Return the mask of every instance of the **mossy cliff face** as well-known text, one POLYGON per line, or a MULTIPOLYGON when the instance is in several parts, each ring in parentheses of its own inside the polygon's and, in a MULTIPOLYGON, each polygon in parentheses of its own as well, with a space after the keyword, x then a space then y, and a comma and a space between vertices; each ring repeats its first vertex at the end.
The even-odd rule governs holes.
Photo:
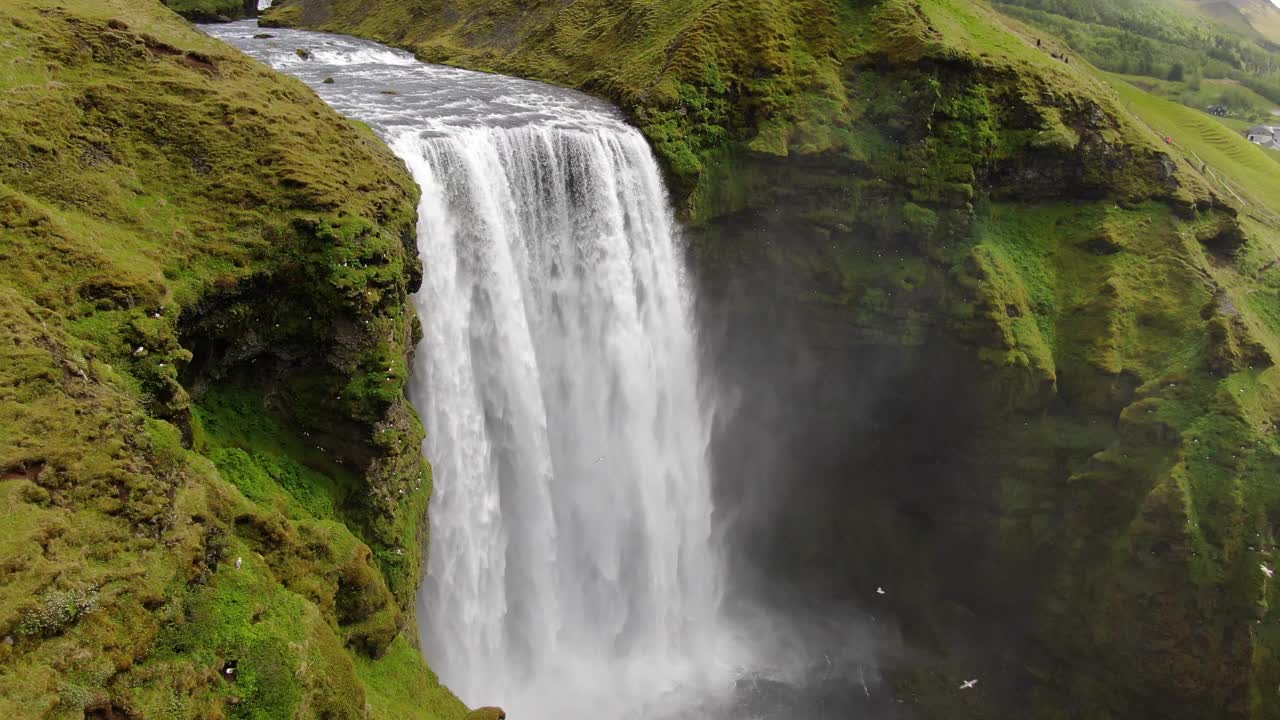
POLYGON ((1280 231, 1238 211, 1173 148, 1135 122, 1088 66, 1037 48, 1037 36, 979 3, 943 0, 705 2, 511 2, 472 0, 284 0, 266 21, 351 32, 412 49, 424 58, 577 86, 617 101, 653 142, 690 229, 710 362, 730 399, 715 447, 721 507, 734 509, 735 576, 743 582, 762 575, 787 605, 800 589, 816 604, 845 603, 897 618, 916 653, 897 671, 899 697, 933 717, 1182 718, 1280 716, 1280 643, 1270 570, 1280 507, 1279 375, 1271 364, 1280 348, 1280 231), (977 690, 956 693, 959 680, 981 676, 977 690))
POLYGON ((423 430, 403 396, 409 357, 420 331, 406 298, 420 280, 413 233, 416 190, 405 169, 367 129, 340 118, 300 83, 276 74, 199 32, 158 3, 135 0, 19 0, 0 7, 0 240, 0 716, 18 718, 451 718, 467 711, 435 678, 412 645, 414 588, 421 568, 430 477, 419 451, 423 430))

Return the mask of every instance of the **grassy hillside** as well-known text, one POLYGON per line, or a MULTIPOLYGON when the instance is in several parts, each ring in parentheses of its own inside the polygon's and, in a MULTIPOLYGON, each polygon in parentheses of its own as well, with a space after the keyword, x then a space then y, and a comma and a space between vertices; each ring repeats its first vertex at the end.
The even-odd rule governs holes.
POLYGON ((1263 148, 1250 142, 1211 116, 1151 95, 1141 90, 1117 76, 1112 76, 1114 88, 1128 109, 1141 119, 1159 136, 1172 138, 1175 147, 1197 170, 1204 162, 1221 179, 1210 179, 1218 183, 1247 210, 1254 209, 1256 214, 1272 214, 1280 217, 1280 168, 1263 148))
MULTIPOLYGON (((724 332, 742 337, 717 357, 721 371, 744 373, 744 403, 774 435, 753 440, 799 457, 827 451, 773 498, 799 519, 771 542, 784 557, 770 571, 848 592, 845 602, 862 605, 866 587, 896 587, 891 605, 917 653, 897 673, 899 696, 930 718, 1280 718, 1280 649, 1273 583, 1259 568, 1274 567, 1280 462, 1280 373, 1272 365, 1280 346, 1280 226, 1273 222, 1275 168, 1214 121, 1168 103, 1116 93, 1091 66, 1057 39, 977 3, 959 0, 510 2, 502 0, 283 0, 266 21, 354 33, 412 49, 425 59, 532 77, 586 89, 621 104, 654 144, 691 226, 696 271, 724 332), (795 343, 824 381, 809 394, 771 397, 773 386, 800 387, 794 377, 752 376, 747 358, 780 339, 795 343), (819 428, 836 438, 822 451, 787 427, 819 428), (981 675, 983 690, 956 699, 956 682, 981 675), (875 391, 858 392, 860 373, 877 379, 875 391), (1206 174, 1185 158, 1192 150, 1211 165, 1206 174)), ((1153 64, 1174 56, 1204 25, 1169 26, 1190 33, 1150 45, 1153 64)), ((1234 38, 1219 60, 1226 75, 1264 49, 1234 38)), ((1088 28, 1088 39, 1123 44, 1128 36, 1088 28)))
POLYGON ((1244 16, 1233 3, 1166 0, 1004 0, 996 3, 1002 11, 1059 38, 1098 67, 1111 72, 1183 81, 1193 86, 1202 78, 1234 80, 1280 106, 1280 57, 1276 44, 1252 27, 1250 16, 1265 28, 1280 18, 1280 9, 1267 10, 1250 2, 1238 3, 1250 12, 1244 16))
POLYGON ((405 642, 415 637, 412 602, 426 535, 420 528, 431 483, 418 451, 423 430, 403 397, 408 355, 419 331, 406 299, 421 274, 413 244, 416 190, 404 168, 370 132, 337 116, 308 90, 210 39, 159 4, 142 0, 16 0, 0 7, 0 272, 0 716, 11 718, 401 718, 454 718, 466 712, 405 642), (411 709, 403 695, 420 694, 411 709))
POLYGON ((1229 27, 1248 33, 1255 33, 1273 44, 1280 44, 1280 8, 1269 0, 1179 0, 1185 7, 1216 20, 1229 27))
POLYGON ((1272 111, 1278 109, 1277 104, 1233 80, 1225 79, 1193 79, 1189 81, 1170 81, 1146 76, 1117 74, 1111 74, 1146 92, 1199 111, 1234 129, 1242 130, 1257 124, 1274 122, 1275 116, 1272 111), (1208 110, 1215 105, 1222 105, 1226 115, 1212 115, 1208 110))

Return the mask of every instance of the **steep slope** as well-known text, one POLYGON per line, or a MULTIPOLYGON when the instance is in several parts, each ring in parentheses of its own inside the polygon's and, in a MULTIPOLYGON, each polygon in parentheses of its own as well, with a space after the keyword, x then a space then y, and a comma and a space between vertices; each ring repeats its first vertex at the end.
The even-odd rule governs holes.
POLYGON ((410 648, 430 474, 419 453, 422 429, 403 395, 408 358, 419 330, 407 299, 421 276, 414 243, 416 189, 404 168, 370 132, 340 118, 297 81, 280 77, 197 31, 159 4, 140 0, 21 0, 0 6, 0 225, 0 643, 0 716, 12 718, 357 718, 458 717, 466 712, 410 648))
POLYGON ((285 0, 266 21, 356 33, 412 49, 424 58, 574 85, 613 99, 635 119, 664 163, 690 228, 704 311, 708 357, 737 410, 723 413, 715 448, 719 502, 730 511, 736 579, 746 593, 766 587, 779 606, 854 607, 897 618, 915 652, 896 668, 898 697, 931 718, 1280 717, 1280 640, 1271 579, 1280 496, 1273 479, 1280 468, 1280 374, 1271 366, 1280 346, 1280 227, 1246 216, 1213 175, 1132 117, 1091 67, 1054 39, 1001 17, 984 4, 957 0, 514 2, 475 0, 285 0), (978 675, 983 681, 974 692, 956 693, 957 682, 978 675))
POLYGON ((1257 33, 1272 43, 1280 44, 1280 7, 1268 0, 1183 0, 1181 1, 1210 17, 1233 26, 1242 26, 1257 33))
POLYGON ((1241 135, 1222 125, 1212 116, 1147 94, 1117 76, 1111 76, 1112 86, 1131 112, 1160 136, 1171 138, 1171 152, 1180 152, 1196 167, 1205 162, 1215 170, 1208 178, 1238 203, 1247 215, 1257 215, 1259 220, 1275 212, 1280 203, 1276 189, 1280 184, 1280 167, 1266 153, 1262 147, 1250 142, 1241 135))

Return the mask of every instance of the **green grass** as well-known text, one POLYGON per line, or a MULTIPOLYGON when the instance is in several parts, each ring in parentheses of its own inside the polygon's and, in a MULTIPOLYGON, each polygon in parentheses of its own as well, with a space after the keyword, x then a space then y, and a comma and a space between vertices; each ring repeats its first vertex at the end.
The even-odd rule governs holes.
POLYGON ((1275 213, 1280 213, 1280 166, 1262 149, 1208 115, 1154 96, 1131 85, 1118 76, 1110 76, 1113 87, 1127 107, 1152 127, 1154 131, 1172 137, 1186 155, 1208 163, 1210 168, 1228 179, 1233 188, 1242 193, 1249 202, 1266 208, 1275 213))
POLYGON ((359 489, 360 479, 334 461, 332 457, 288 431, 269 414, 258 395, 243 389, 219 388, 202 395, 195 412, 203 438, 201 450, 213 460, 221 475, 251 499, 270 506, 283 501, 290 516, 341 519, 340 511, 348 494, 359 489))
POLYGON ((456 697, 440 684, 434 673, 423 671, 419 650, 402 637, 395 640, 381 659, 375 661, 359 657, 356 662, 356 672, 367 690, 372 710, 371 720, 397 720, 420 717, 435 718, 458 718, 466 714, 467 710, 456 697))

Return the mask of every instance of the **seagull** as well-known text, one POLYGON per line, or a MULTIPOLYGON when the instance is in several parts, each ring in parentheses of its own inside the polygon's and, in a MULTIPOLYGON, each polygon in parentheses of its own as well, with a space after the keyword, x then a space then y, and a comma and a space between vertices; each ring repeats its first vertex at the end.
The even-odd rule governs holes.
POLYGON ((886 594, 885 590, 881 587, 877 587, 876 592, 876 594, 880 595, 884 595, 886 594))
POLYGON ((1261 564, 1260 567, 1261 570, 1268 579, 1274 576, 1275 571, 1264 564, 1261 564))
POLYGON ((243 562, 241 557, 237 557, 236 561, 235 562, 235 568, 239 570, 242 566, 242 562, 243 562))
POLYGON ((978 683, 978 679, 974 678, 963 682, 958 688, 962 690, 973 689, 978 683))
POLYGON ((597 464, 603 460, 604 456, 602 455, 600 456, 599 456, 594 460, 592 464, 597 464))

